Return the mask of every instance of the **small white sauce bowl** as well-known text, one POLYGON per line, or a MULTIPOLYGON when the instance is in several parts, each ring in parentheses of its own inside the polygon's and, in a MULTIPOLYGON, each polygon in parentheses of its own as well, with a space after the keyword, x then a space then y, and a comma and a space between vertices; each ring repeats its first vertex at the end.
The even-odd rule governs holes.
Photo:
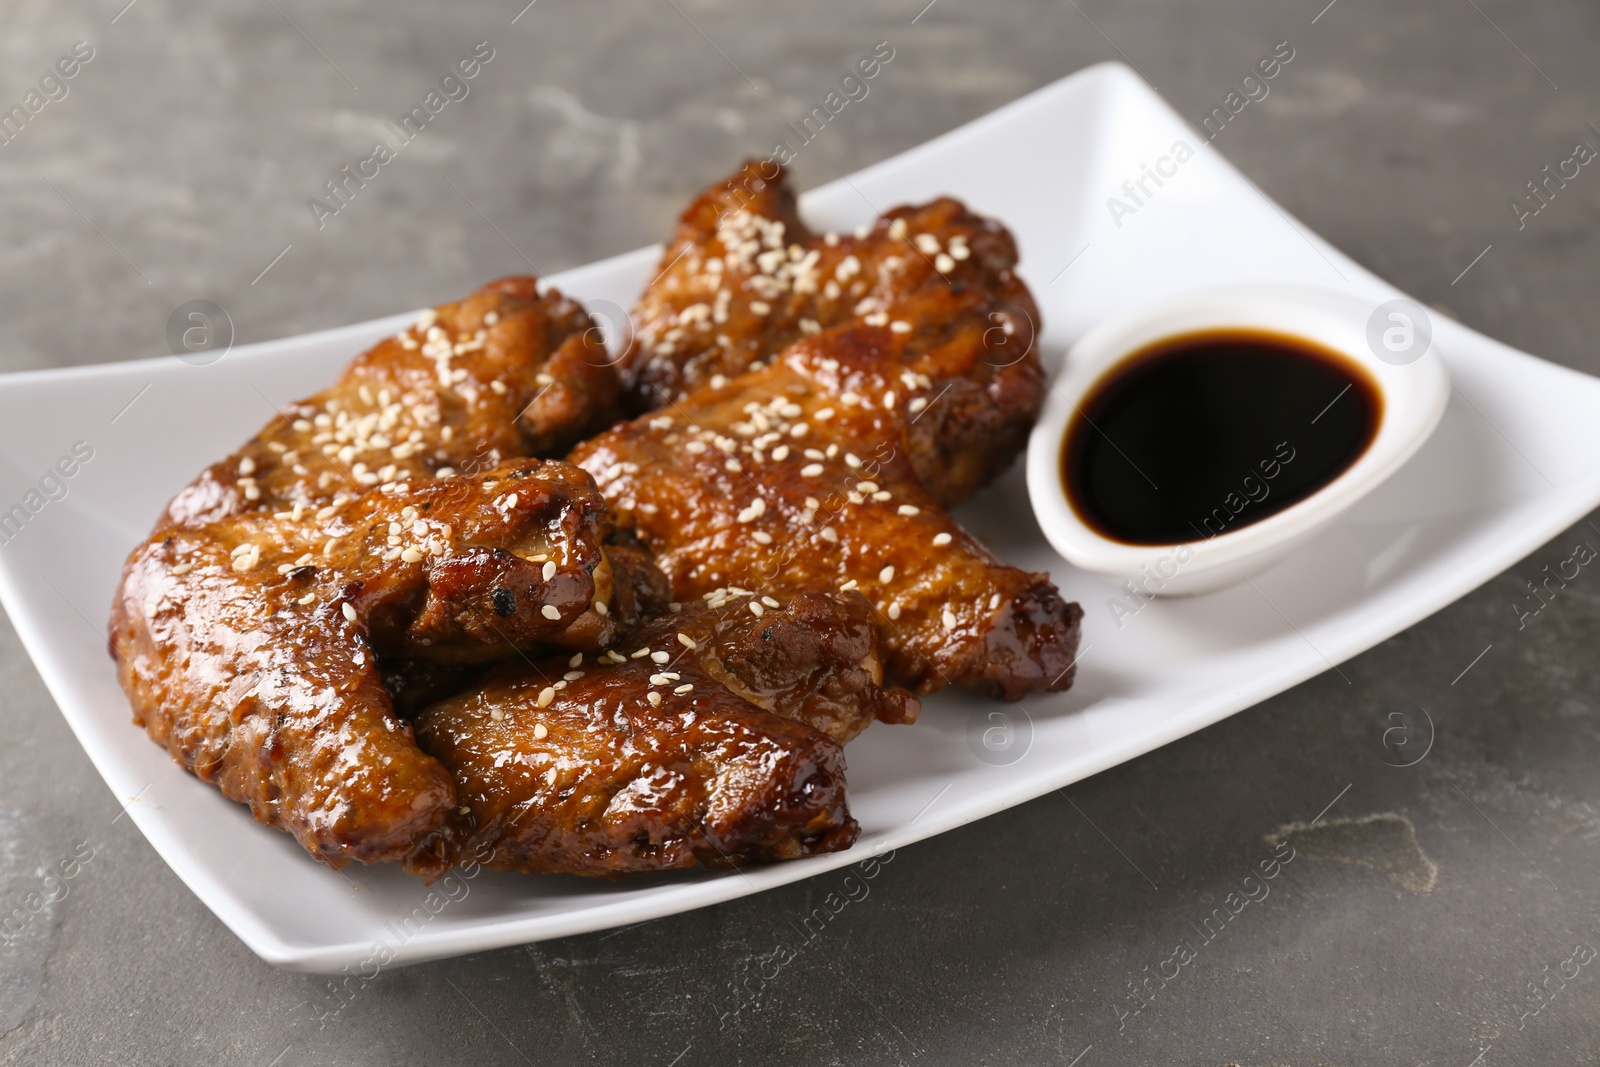
POLYGON ((1449 376, 1432 341, 1426 310, 1408 300, 1377 304, 1335 291, 1276 285, 1243 285, 1189 294, 1101 322, 1072 347, 1058 373, 1030 439, 1026 475, 1033 509, 1049 542, 1069 562, 1089 572, 1132 583, 1145 595, 1178 596, 1209 592, 1241 582, 1283 558, 1394 473, 1422 446, 1442 418, 1451 388, 1449 376), (1163 340, 1210 330, 1263 331, 1304 340, 1340 355, 1366 373, 1381 397, 1381 417, 1371 443, 1348 468, 1306 498, 1263 519, 1213 537, 1168 545, 1131 544, 1109 538, 1088 525, 1069 502, 1063 479, 1063 441, 1084 400, 1128 358, 1163 340))

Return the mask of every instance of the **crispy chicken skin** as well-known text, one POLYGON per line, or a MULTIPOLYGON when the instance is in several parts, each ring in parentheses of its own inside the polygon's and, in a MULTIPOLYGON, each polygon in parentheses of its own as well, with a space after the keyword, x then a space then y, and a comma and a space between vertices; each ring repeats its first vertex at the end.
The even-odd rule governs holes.
POLYGON ((298 522, 259 509, 203 525, 166 522, 129 557, 111 617, 111 647, 137 721, 184 766, 249 807, 258 819, 291 832, 313 855, 331 864, 400 860, 419 875, 437 875, 451 863, 454 789, 447 773, 413 743, 410 728, 395 713, 381 673, 381 658, 398 655, 445 669, 558 648, 594 651, 614 640, 640 601, 634 589, 616 596, 617 578, 601 544, 609 525, 605 508, 588 476, 564 463, 524 459, 489 472, 374 490, 326 513, 306 511, 298 522))
POLYGON ((962 501, 1005 469, 1024 446, 1043 399, 1046 378, 1034 343, 1040 315, 1029 291, 1016 274, 1017 249, 1007 229, 948 198, 893 210, 858 235, 815 234, 799 219, 793 191, 782 168, 752 161, 691 203, 663 254, 659 276, 644 292, 635 311, 637 335, 622 364, 635 411, 648 411, 681 401, 697 389, 769 361, 800 338, 849 324, 881 325, 895 331, 897 371, 921 374, 937 385, 922 396, 928 407, 904 435, 911 463, 935 499, 948 506, 962 501))
POLYGON ((682 600, 736 585, 783 598, 809 589, 858 588, 872 604, 891 681, 927 694, 953 683, 1005 699, 1070 686, 1082 611, 1063 600, 1047 576, 1006 566, 960 527, 925 488, 908 453, 917 415, 938 393, 938 382, 901 369, 917 360, 903 337, 884 327, 849 326, 796 342, 768 366, 704 389, 662 411, 620 425, 580 446, 570 458, 593 473, 622 527, 651 549, 682 600))
POLYGON ((783 860, 850 847, 859 831, 845 802, 842 742, 876 717, 903 722, 915 717, 918 702, 908 692, 881 689, 866 604, 857 594, 804 594, 785 607, 770 608, 743 592, 725 593, 652 620, 627 642, 632 652, 504 665, 478 687, 424 710, 416 719, 418 741, 454 775, 471 830, 463 846, 493 869, 592 875, 783 860))
POLYGON ((619 383, 596 328, 582 306, 530 277, 512 276, 486 285, 465 299, 425 311, 415 324, 387 338, 353 361, 330 389, 286 406, 242 450, 207 469, 169 504, 166 522, 179 525, 205 523, 253 510, 288 511, 299 505, 313 510, 383 483, 485 471, 517 456, 557 456, 581 438, 608 426, 618 417, 619 383))

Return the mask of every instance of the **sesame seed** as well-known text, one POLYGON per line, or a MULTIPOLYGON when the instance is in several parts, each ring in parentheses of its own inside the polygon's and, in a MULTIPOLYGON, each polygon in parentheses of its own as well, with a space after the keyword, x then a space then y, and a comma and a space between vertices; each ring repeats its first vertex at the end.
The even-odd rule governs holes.
POLYGON ((761 516, 765 513, 765 503, 761 498, 757 498, 746 508, 739 512, 737 520, 741 523, 748 523, 761 516))
POLYGON ((553 605, 548 604, 541 607, 541 613, 545 619, 554 620, 560 620, 560 611, 553 605))
POLYGON ((536 740, 542 740, 546 738, 549 732, 547 727, 544 723, 539 723, 534 726, 533 735, 536 740))
POLYGON ((886 613, 889 619, 894 620, 898 620, 901 613, 901 609, 898 603, 894 603, 889 606, 886 613))
POLYGON ((952 540, 952 536, 947 532, 942 532, 934 536, 932 542, 934 546, 941 547, 950 544, 952 540))
POLYGON ((950 609, 947 607, 943 609, 941 617, 945 630, 953 630, 957 624, 957 619, 950 609))
POLYGON ((649 655, 651 651, 648 647, 644 647, 637 650, 629 657, 635 659, 642 658, 649 655))
POLYGON ((665 664, 669 661, 670 657, 669 653, 663 650, 657 650, 650 653, 650 658, 654 663, 661 664, 665 664))
POLYGON ((789 447, 786 445, 780 445, 772 451, 772 458, 776 461, 781 461, 786 460, 789 454, 789 447))
POLYGON ((949 254, 943 253, 939 253, 935 260, 935 269, 941 273, 948 273, 954 269, 955 265, 955 261, 949 254))
POLYGON ((563 675, 563 680, 568 681, 574 681, 585 676, 585 672, 580 670, 570 670, 563 675))
POLYGON ((812 417, 817 421, 826 421, 832 418, 835 413, 835 409, 830 407, 817 410, 812 417))
POLYGON ((900 516, 913 516, 919 513, 919 508, 913 505, 903 504, 898 507, 897 511, 900 516))
POLYGON ((895 568, 892 564, 881 569, 878 577, 880 582, 885 583, 891 582, 895 575, 895 568))
POLYGON ((826 526, 818 533, 822 539, 831 543, 837 543, 839 540, 839 536, 836 530, 830 526, 826 526))
POLYGON ((659 692, 652 690, 647 694, 647 698, 650 704, 655 707, 660 707, 663 698, 659 692))
POLYGON ((855 579, 850 579, 844 583, 839 587, 841 591, 850 591, 856 589, 858 586, 858 581, 855 579))
POLYGON ((692 683, 687 683, 675 687, 673 691, 675 695, 683 695, 692 691, 694 687, 692 683))
POLYGON ((315 593, 308 593, 296 602, 302 606, 307 606, 314 602, 315 598, 315 593))
POLYGON ((686 634, 680 632, 676 635, 678 641, 686 648, 692 650, 697 648, 696 642, 686 634))
POLYGON ((802 468, 800 473, 805 477, 813 477, 821 475, 824 469, 821 463, 811 463, 802 468))
POLYGON ((554 561, 548 561, 544 563, 542 570, 542 577, 544 581, 549 582, 555 577, 558 568, 554 561))
POLYGON ((174 566, 170 569, 169 573, 174 576, 181 576, 187 573, 191 570, 193 565, 189 563, 182 563, 174 566))
POLYGON ((538 707, 547 707, 553 702, 556 692, 555 688, 547 686, 540 691, 537 702, 538 707))
POLYGON ((246 476, 253 474, 256 468, 253 458, 246 456, 240 460, 238 467, 238 474, 246 476))
POLYGON ((493 721, 503 721, 505 718, 505 712, 500 708, 496 707, 496 708, 491 709, 490 716, 493 721))
POLYGON ((513 493, 504 499, 503 507, 507 510, 513 509, 517 506, 519 499, 519 494, 513 493))
POLYGON ((604 601, 596 601, 593 605, 595 612, 600 616, 604 617, 609 615, 609 607, 604 601))
POLYGON ((666 674, 660 673, 655 673, 650 676, 649 680, 649 684, 653 686, 658 686, 667 684, 672 680, 666 674))
POLYGON ((887 410, 893 410, 895 406, 897 397, 895 392, 891 390, 885 393, 882 399, 882 403, 887 410))
POLYGON ((419 550, 413 547, 409 547, 402 551, 400 558, 407 563, 415 563, 420 561, 423 557, 423 553, 419 550))
POLYGON ((763 606, 760 602, 752 600, 748 605, 750 612, 758 618, 764 615, 765 610, 763 606))
POLYGON ((584 654, 579 652, 569 659, 568 664, 569 668, 576 668, 583 662, 584 654))
POLYGON ((773 540, 770 534, 763 531, 757 530, 752 533, 752 537, 758 544, 767 545, 771 544, 773 540))
POLYGON ((918 397, 911 400, 908 404, 908 410, 914 414, 923 410, 927 405, 927 399, 918 397))
POLYGON ((345 618, 351 622, 355 622, 357 618, 357 613, 352 604, 345 602, 342 606, 342 612, 345 618))
POLYGON ((912 327, 910 323, 904 320, 894 320, 889 325, 892 332, 898 334, 907 334, 912 331, 912 327))

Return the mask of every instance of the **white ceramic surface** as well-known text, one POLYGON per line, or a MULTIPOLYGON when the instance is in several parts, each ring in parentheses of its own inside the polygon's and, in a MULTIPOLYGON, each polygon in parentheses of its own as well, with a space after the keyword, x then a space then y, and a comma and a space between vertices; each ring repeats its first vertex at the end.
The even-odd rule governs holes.
MULTIPOLYGON (((864 833, 853 851, 744 872, 697 873, 608 883, 481 874, 460 898, 430 911, 425 888, 395 869, 333 871, 311 862, 296 844, 180 770, 133 726, 105 649, 104 622, 121 561, 171 495, 207 461, 232 449, 282 402, 320 388, 352 355, 413 317, 408 315, 236 350, 205 368, 166 359, 0 378, 0 513, 22 498, 77 439, 91 443, 95 455, 0 553, 0 598, 73 730, 128 814, 186 884, 259 955, 287 968, 334 972, 384 952, 405 963, 625 924, 722 901, 826 871, 978 819, 1145 753, 1311 677, 1430 614, 1524 556, 1600 503, 1600 381, 1530 357, 1435 315, 1434 329, 1455 385, 1442 425, 1408 465, 1290 558, 1246 584, 1208 596, 1153 602, 1117 626, 1107 608, 1116 586, 1063 564, 1034 525, 1019 468, 963 510, 963 519, 1006 560, 1049 571, 1087 610, 1078 681, 1072 692, 1003 706, 956 695, 930 701, 916 727, 873 727, 848 750, 852 806, 864 833), (1012 745, 1002 755, 982 745, 996 737, 997 713, 1010 724, 1012 745)), ((961 129, 805 196, 802 208, 815 224, 851 228, 886 207, 950 192, 1007 221, 1021 240, 1025 274, 1043 306, 1042 345, 1056 357, 1102 318, 1190 289, 1233 281, 1333 285, 1374 303, 1398 295, 1268 202, 1126 67, 1102 64, 1062 80, 961 129), (1180 141, 1193 153, 1137 212, 1113 221, 1105 200, 1180 141)), ((646 248, 554 279, 574 294, 627 306, 650 275, 659 250, 646 248)))
MULTIPOLYGON (((1217 591, 1256 575, 1314 538, 1321 530, 1400 469, 1419 450, 1441 421, 1451 393, 1448 371, 1426 328, 1408 321, 1414 345, 1397 355, 1380 340, 1390 315, 1426 316, 1420 306, 1401 313, 1345 291, 1316 287, 1245 283, 1203 290, 1134 309, 1101 323, 1073 345, 1056 377, 1031 437, 1026 464, 1027 485, 1035 514, 1047 539, 1068 562, 1096 574, 1133 583, 1133 600, 1217 591), (1184 544, 1134 545, 1108 538, 1089 525, 1067 499, 1062 480, 1062 438, 1080 417, 1085 399, 1126 361, 1161 340, 1207 331, 1249 329, 1304 339, 1344 357, 1373 383, 1380 397, 1380 421, 1372 441, 1352 465, 1308 498, 1250 525, 1195 539, 1184 544)), ((1270 482, 1255 483, 1270 493, 1270 482)))

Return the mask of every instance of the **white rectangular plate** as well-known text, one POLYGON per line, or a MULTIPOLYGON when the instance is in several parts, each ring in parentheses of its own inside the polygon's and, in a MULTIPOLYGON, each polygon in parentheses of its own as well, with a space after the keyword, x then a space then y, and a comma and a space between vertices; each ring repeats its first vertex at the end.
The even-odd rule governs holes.
MULTIPOLYGON (((79 438, 93 446, 94 458, 0 550, 0 599, 79 740, 143 833, 189 887, 260 956, 285 967, 329 973, 378 955, 411 962, 605 928, 695 908, 821 873, 975 820, 1140 755, 1282 691, 1393 635, 1508 567, 1600 503, 1600 381, 1527 356, 1437 316, 1434 336, 1457 385, 1443 425, 1401 472, 1305 549, 1248 585, 1205 597, 1152 604, 1118 628, 1106 604, 1114 586, 1066 567, 1040 537, 1017 470, 964 510, 963 518, 1009 562, 1047 571, 1087 610, 1077 686, 1008 706, 959 695, 931 699, 916 727, 875 727, 849 748, 850 801, 864 833, 852 851, 744 872, 698 873, 614 882, 482 874, 443 907, 422 885, 394 869, 331 871, 176 766, 133 725, 106 650, 104 623, 121 562, 167 501, 205 463, 232 450, 281 403, 322 388, 351 357, 413 317, 409 315, 238 349, 205 368, 167 359, 0 378, 0 509, 20 500, 79 438), (1006 766, 978 759, 972 738, 1012 739, 1006 766)), ((1344 287, 1377 304, 1399 294, 1299 225, 1246 181, 1126 67, 1101 64, 1060 81, 963 128, 803 197, 803 210, 814 225, 850 229, 894 205, 950 193, 1009 224, 1021 243, 1024 272, 1044 311, 1044 353, 1052 360, 1099 318, 1186 289, 1235 281, 1278 280, 1344 287), (1180 143, 1194 153, 1132 214, 1113 220, 1106 201, 1180 143)), ((660 249, 645 249, 551 279, 573 295, 628 306, 649 277, 660 249)))

